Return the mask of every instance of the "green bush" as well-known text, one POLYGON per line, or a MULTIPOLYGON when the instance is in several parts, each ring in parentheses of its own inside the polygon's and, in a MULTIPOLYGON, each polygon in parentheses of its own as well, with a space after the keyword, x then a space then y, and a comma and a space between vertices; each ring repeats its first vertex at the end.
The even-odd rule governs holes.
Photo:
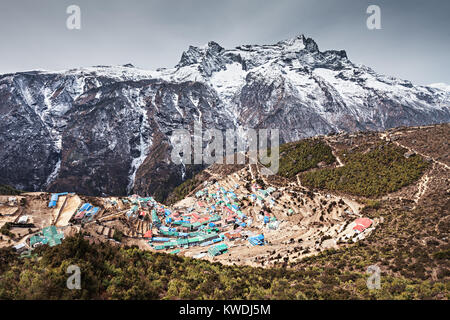
POLYGON ((450 258, 450 249, 442 251, 440 251, 433 253, 433 257, 440 260, 449 260, 450 258))
POLYGON ((14 234, 10 231, 11 227, 10 223, 5 223, 0 229, 0 233, 4 235, 9 236, 11 238, 15 237, 14 236, 14 234))

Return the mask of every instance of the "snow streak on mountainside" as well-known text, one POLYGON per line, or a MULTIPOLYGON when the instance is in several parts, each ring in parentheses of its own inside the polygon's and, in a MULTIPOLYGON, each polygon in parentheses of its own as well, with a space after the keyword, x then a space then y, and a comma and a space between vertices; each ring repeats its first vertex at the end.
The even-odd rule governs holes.
POLYGON ((174 129, 186 128, 192 130, 194 123, 201 121, 203 128, 236 128, 243 132, 247 128, 279 128, 282 143, 310 136, 341 131, 380 130, 403 125, 422 125, 450 121, 450 88, 444 85, 416 86, 407 81, 379 74, 367 67, 353 64, 347 57, 346 51, 321 51, 313 40, 302 35, 272 45, 245 45, 232 49, 225 49, 213 41, 202 47, 189 47, 175 68, 152 71, 141 70, 130 65, 113 67, 100 66, 57 72, 37 71, 0 75, 0 182, 28 190, 64 190, 96 195, 138 192, 143 195, 156 192, 161 198, 186 175, 186 167, 174 165, 170 159, 170 135, 174 129))

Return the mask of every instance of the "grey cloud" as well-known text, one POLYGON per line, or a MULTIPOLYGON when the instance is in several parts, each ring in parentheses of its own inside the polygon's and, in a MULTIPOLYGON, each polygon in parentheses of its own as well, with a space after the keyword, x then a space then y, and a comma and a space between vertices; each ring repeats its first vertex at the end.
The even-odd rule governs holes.
POLYGON ((378 72, 410 80, 419 84, 438 82, 450 82, 448 53, 450 49, 450 23, 447 16, 450 11, 450 1, 429 1, 401 0, 393 1, 339 0, 279 0, 275 1, 247 0, 231 0, 225 1, 203 0, 120 1, 116 0, 61 0, 25 0, 3 1, 0 5, 0 32, 1 38, 0 73, 37 69, 57 70, 92 65, 115 65, 129 63, 147 69, 172 66, 177 63, 183 51, 190 45, 201 45, 213 40, 228 48, 242 44, 271 43, 302 33, 315 39, 321 49, 345 49, 352 61, 370 66, 378 72), (66 6, 77 3, 82 9, 82 31, 70 31, 65 28, 66 6), (369 4, 379 4, 382 14, 382 30, 369 31, 366 27, 366 9, 369 4))

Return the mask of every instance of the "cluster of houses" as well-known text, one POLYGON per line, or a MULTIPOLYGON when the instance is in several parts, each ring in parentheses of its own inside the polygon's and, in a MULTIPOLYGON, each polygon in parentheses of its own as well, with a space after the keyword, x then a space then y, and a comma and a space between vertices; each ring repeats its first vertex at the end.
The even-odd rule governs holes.
POLYGON ((88 203, 84 203, 78 210, 77 212, 73 218, 74 221, 79 222, 88 222, 93 220, 93 219, 99 211, 101 209, 98 207, 94 207, 92 204, 88 203))
MULTIPOLYGON (((164 250, 177 248, 188 248, 194 246, 207 246, 215 244, 224 240, 224 236, 219 233, 224 224, 220 215, 216 213, 214 209, 207 210, 204 203, 200 201, 197 204, 199 209, 203 209, 201 213, 193 208, 188 208, 184 212, 176 211, 154 201, 154 198, 147 202, 147 206, 152 207, 150 212, 152 225, 158 230, 155 236, 150 229, 143 237, 149 239, 149 244, 156 250, 164 250)), ((171 253, 178 253, 178 249, 171 253)))
POLYGON ((30 237, 29 242, 30 248, 34 248, 40 245, 47 244, 52 247, 61 244, 62 239, 64 238, 64 234, 62 232, 58 231, 56 227, 54 226, 48 226, 50 227, 43 228, 42 231, 30 237))
POLYGON ((22 242, 15 245, 13 247, 16 251, 23 254, 27 252, 30 254, 32 249, 42 245, 48 245, 51 247, 61 244, 61 243, 64 238, 64 234, 60 231, 54 226, 50 226, 44 228, 39 232, 28 238, 26 242, 22 242))
MULTIPOLYGON (((266 243, 264 234, 258 234, 248 229, 253 226, 275 230, 279 229, 280 223, 269 211, 275 206, 279 197, 275 188, 271 187, 263 190, 254 179, 249 188, 243 192, 239 185, 225 184, 226 188, 217 182, 211 183, 205 183, 201 189, 195 193, 194 200, 190 207, 174 209, 158 202, 152 197, 142 197, 135 195, 120 199, 128 208, 124 216, 130 220, 138 219, 145 222, 145 227, 140 234, 154 250, 173 250, 169 253, 176 254, 182 250, 194 247, 208 247, 198 257, 208 254, 213 257, 226 253, 229 248, 229 244, 237 240, 247 240, 251 246, 260 246, 266 243), (241 204, 247 204, 252 203, 254 208, 261 208, 253 216, 258 224, 249 216, 244 213, 241 204)), ((59 245, 65 236, 53 225, 28 238, 26 243, 17 245, 17 251, 27 250, 27 245, 31 249, 44 244, 51 246, 59 245)), ((100 208, 88 203, 83 203, 74 214, 70 221, 77 223, 90 222, 98 215, 100 208)), ((353 229, 355 233, 362 233, 372 225, 373 221, 366 218, 360 218, 355 221, 353 229)), ((56 193, 51 195, 48 208, 56 208, 59 197, 67 195, 69 193, 56 193)), ((111 237, 114 230, 101 224, 96 232, 111 237)), ((23 215, 14 223, 19 224, 27 224, 29 216, 23 215)), ((117 206, 117 201, 108 200, 112 206, 117 206)), ((287 215, 293 214, 292 209, 288 209, 287 215)))
MULTIPOLYGON (((29 251, 41 245, 48 245, 52 247, 60 244, 64 238, 64 233, 58 230, 56 226, 52 225, 42 229, 41 231, 31 236, 26 241, 13 246, 19 252, 29 251)), ((78 210, 74 216, 73 221, 80 222, 87 221, 91 221, 101 208, 95 207, 88 203, 84 203, 78 210)), ((49 208, 56 208, 59 197, 68 195, 69 193, 65 192, 63 193, 55 193, 51 195, 48 205, 49 208)), ((22 215, 14 223, 15 226, 28 226, 33 227, 35 226, 27 222, 30 220, 28 215, 22 215)))
MULTIPOLYGON (((83 222, 92 221, 95 215, 99 212, 100 208, 99 207, 95 207, 89 203, 84 203, 78 210, 74 217, 73 216, 73 221, 78 222, 83 222)), ((62 192, 64 193, 53 193, 51 196, 48 206, 50 208, 56 208, 59 197, 68 195, 70 193, 66 192, 62 192)))
MULTIPOLYGON (((209 247, 208 252, 212 257, 227 252, 228 246, 222 242, 238 240, 247 237, 242 231, 253 223, 252 219, 246 216, 242 211, 239 203, 242 198, 237 196, 235 192, 238 186, 227 190, 217 183, 207 186, 195 193, 195 202, 191 207, 175 210, 157 202, 151 197, 144 198, 134 195, 121 201, 132 204, 126 215, 129 219, 145 218, 147 214, 151 222, 151 227, 143 236, 155 250, 161 250, 176 249, 170 253, 178 253, 181 248, 187 249, 194 246, 209 247)), ((262 201, 276 189, 263 190, 257 189, 261 195, 255 195, 254 201, 262 201)), ((260 234, 259 241, 249 240, 251 245, 264 245, 264 236, 260 234)), ((269 217, 268 223, 276 221, 273 217, 269 217)))
MULTIPOLYGON (((240 205, 242 198, 235 193, 238 187, 226 189, 217 183, 206 186, 195 194, 195 202, 191 207, 177 210, 159 203, 152 197, 142 197, 135 195, 121 199, 124 205, 130 205, 124 216, 131 220, 136 219, 149 221, 151 227, 141 236, 156 250, 162 250, 175 249, 171 253, 177 253, 184 249, 195 246, 208 247, 208 255, 215 256, 225 253, 229 248, 226 243, 240 239, 247 238, 251 245, 264 245, 264 235, 255 236, 252 232, 243 232, 245 228, 251 226, 253 221, 242 212, 240 205)), ((21 245, 17 250, 21 250, 27 247, 31 249, 46 244, 53 246, 60 244, 65 235, 53 225, 43 229, 29 238, 26 244, 21 245)), ((71 219, 72 222, 79 223, 92 221, 101 209, 89 203, 83 203, 76 211, 71 219)), ((255 193, 250 195, 251 201, 262 204, 274 189, 262 190, 257 184, 253 185, 255 193)), ((57 208, 59 197, 68 195, 68 192, 51 194, 48 208, 57 208)), ((269 225, 277 220, 268 214, 264 219, 264 223, 269 225)), ((19 223, 27 223, 28 217, 23 215, 19 223)))

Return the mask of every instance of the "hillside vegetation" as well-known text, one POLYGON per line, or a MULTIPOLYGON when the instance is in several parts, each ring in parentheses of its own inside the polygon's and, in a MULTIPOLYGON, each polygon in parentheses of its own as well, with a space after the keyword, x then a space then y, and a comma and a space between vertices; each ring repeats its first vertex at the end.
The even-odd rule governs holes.
POLYGON ((105 244, 91 244, 80 235, 63 240, 62 245, 51 248, 47 247, 37 250, 39 257, 19 259, 10 249, 0 249, 0 299, 313 299, 406 298, 411 297, 398 290, 399 284, 408 288, 416 298, 435 297, 445 291, 445 284, 438 282, 410 280, 403 277, 384 276, 382 290, 370 292, 365 285, 368 275, 363 272, 346 271, 335 268, 312 266, 297 270, 282 268, 265 269, 241 266, 227 266, 200 260, 144 251, 137 248, 120 248, 105 244), (82 290, 68 290, 66 286, 67 276, 66 272, 68 265, 77 264, 82 272, 82 290))
POLYGON ((18 195, 22 193, 22 191, 16 189, 8 185, 6 185, 0 184, 0 195, 18 195))
POLYGON ((317 167, 320 162, 324 162, 326 164, 331 164, 335 162, 335 158, 330 147, 322 141, 318 140, 312 140, 308 139, 297 142, 280 145, 280 164, 278 174, 287 178, 291 178, 304 171, 317 167))
POLYGON ((185 198, 188 194, 197 188, 203 181, 198 176, 194 176, 194 177, 186 180, 181 184, 173 189, 169 195, 165 203, 169 204, 170 205, 185 198))
POLYGON ((360 148, 340 154, 341 159, 343 159, 345 164, 343 167, 331 168, 326 168, 303 173, 301 176, 302 183, 307 186, 318 188, 344 192, 367 197, 376 197, 399 190, 401 188, 410 184, 419 178, 427 167, 427 163, 421 156, 415 155, 408 158, 404 156, 406 150, 391 144, 384 144, 380 143, 371 150, 367 151, 360 148))
MULTIPOLYGON (((295 268, 320 268, 326 270, 332 275, 337 275, 347 272, 364 272, 370 265, 377 265, 381 270, 381 280, 382 288, 388 281, 390 287, 389 292, 376 291, 376 298, 433 299, 450 299, 450 270, 449 266, 450 252, 450 246, 447 239, 450 225, 449 215, 450 199, 445 194, 443 182, 445 178, 437 177, 437 183, 442 189, 435 189, 429 196, 425 198, 423 204, 413 209, 411 201, 394 199, 378 201, 376 206, 367 206, 363 211, 364 216, 383 219, 383 223, 375 230, 371 236, 355 244, 339 250, 331 250, 325 251, 316 256, 308 257, 297 263, 290 265, 295 268)), ((335 283, 339 277, 330 277, 331 283, 335 283)), ((358 279, 348 286, 358 285, 358 279)), ((363 283, 359 282, 362 290, 363 283)))

